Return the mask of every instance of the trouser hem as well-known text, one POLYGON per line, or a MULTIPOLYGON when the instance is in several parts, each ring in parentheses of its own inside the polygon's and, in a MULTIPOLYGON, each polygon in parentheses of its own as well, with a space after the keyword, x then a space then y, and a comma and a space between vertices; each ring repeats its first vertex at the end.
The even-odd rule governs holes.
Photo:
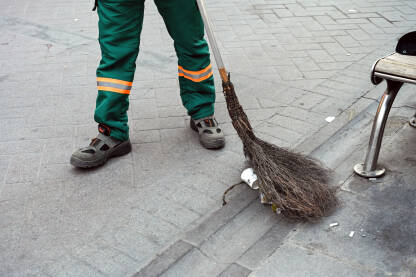
POLYGON ((191 115, 191 118, 195 120, 196 120, 207 117, 212 116, 214 113, 214 105, 213 104, 205 106, 200 109, 195 113, 191 115))
POLYGON ((129 140, 129 135, 116 129, 112 129, 110 133, 110 137, 114 138, 120 141, 125 141, 129 140))

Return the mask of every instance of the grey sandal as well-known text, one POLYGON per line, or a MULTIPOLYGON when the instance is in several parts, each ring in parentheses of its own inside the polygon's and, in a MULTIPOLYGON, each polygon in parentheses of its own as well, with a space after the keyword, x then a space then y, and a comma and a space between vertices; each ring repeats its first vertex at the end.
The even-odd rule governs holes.
POLYGON ((222 148, 225 144, 225 138, 223 133, 219 125, 214 116, 208 117, 196 120, 191 119, 190 123, 190 127, 195 131, 199 132, 199 138, 200 142, 205 148, 210 149, 215 149, 222 148))
POLYGON ((90 168, 102 165, 110 158, 119 156, 124 155, 130 152, 132 147, 130 141, 131 140, 124 141, 122 142, 104 134, 100 133, 92 140, 89 146, 79 149, 73 153, 71 157, 70 162, 73 166, 81 168, 90 168))

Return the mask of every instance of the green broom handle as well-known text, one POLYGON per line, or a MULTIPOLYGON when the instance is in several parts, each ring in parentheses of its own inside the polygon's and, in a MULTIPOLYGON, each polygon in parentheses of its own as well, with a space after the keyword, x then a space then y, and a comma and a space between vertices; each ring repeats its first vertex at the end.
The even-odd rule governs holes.
POLYGON ((227 82, 229 81, 228 76, 228 74, 224 66, 222 58, 220 54, 219 50, 213 31, 212 24, 209 18, 204 4, 204 0, 196 0, 200 12, 204 23, 205 28, 211 48, 215 58, 216 62, 222 81, 227 82))

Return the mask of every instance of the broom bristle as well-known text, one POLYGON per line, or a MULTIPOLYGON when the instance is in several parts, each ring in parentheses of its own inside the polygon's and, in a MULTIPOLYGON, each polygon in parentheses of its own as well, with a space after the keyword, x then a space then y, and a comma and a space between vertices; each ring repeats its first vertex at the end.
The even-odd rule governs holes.
POLYGON ((330 178, 330 171, 324 167, 318 164, 318 162, 306 156, 281 148, 257 138, 254 134, 252 128, 244 111, 240 105, 231 82, 223 83, 224 93, 226 98, 227 106, 233 125, 242 141, 244 146, 244 153, 250 159, 253 168, 259 179, 259 187, 269 201, 276 205, 284 216, 290 218, 311 220, 322 217, 333 207, 337 204, 335 189, 331 188, 329 184, 330 178))
POLYGON ((258 139, 252 143, 252 147, 250 151, 252 165, 259 178, 259 184, 268 199, 272 199, 271 201, 281 210, 282 214, 290 218, 305 219, 314 219, 322 217, 333 207, 337 204, 337 200, 334 189, 329 186, 330 177, 330 172, 312 159, 302 155, 273 145, 258 139))

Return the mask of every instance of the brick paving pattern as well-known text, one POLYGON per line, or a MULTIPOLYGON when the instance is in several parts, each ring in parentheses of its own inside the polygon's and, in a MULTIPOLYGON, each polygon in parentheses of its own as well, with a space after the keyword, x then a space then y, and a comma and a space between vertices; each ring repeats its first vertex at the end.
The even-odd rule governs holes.
MULTIPOLYGON (((189 120, 179 98, 176 57, 168 34, 153 2, 146 2, 146 6, 139 59, 132 93, 129 114, 133 152, 98 169, 87 171, 76 170, 69 165, 69 158, 73 150, 87 143, 96 133, 96 124, 92 121, 96 95, 95 72, 100 56, 97 35, 97 14, 91 11, 93 1, 19 0, 0 3, 0 252, 0 276, 130 276, 140 271, 161 251, 221 207, 221 197, 225 189, 238 181, 244 162, 241 144, 230 123, 221 91, 219 78, 216 74, 217 92, 216 115, 227 136, 227 146, 221 151, 207 151, 200 146, 194 133, 188 128, 189 120)), ((372 87, 369 81, 369 70, 376 59, 392 51, 398 37, 416 27, 416 2, 412 0, 353 0, 238 0, 229 1, 209 0, 207 4, 225 63, 230 71, 240 99, 259 136, 281 146, 294 147, 328 124, 326 116, 337 116, 364 96, 372 87)), ((238 258, 224 250, 218 258, 226 263, 202 265, 194 270, 212 269, 211 275, 246 274, 246 269, 232 263, 238 258)), ((194 248, 191 256, 169 272, 174 275, 193 263, 203 254, 194 248)), ((203 253, 214 253, 207 243, 203 253)), ((263 209, 254 207, 254 215, 261 213, 263 209)), ((288 253, 296 255, 296 250, 287 249, 288 253)))

